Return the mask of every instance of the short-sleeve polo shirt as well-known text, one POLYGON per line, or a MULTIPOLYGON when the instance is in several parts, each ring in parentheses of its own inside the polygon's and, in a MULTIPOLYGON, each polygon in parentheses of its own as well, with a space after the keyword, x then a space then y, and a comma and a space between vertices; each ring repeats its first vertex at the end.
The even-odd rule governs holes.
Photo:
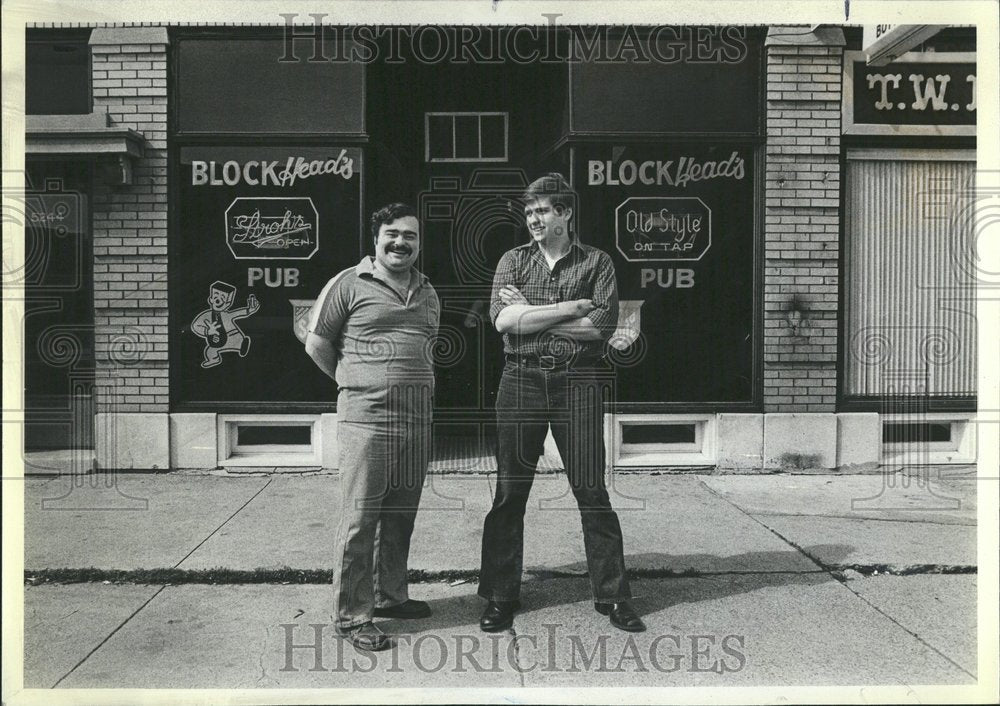
POLYGON ((378 272, 371 257, 365 257, 357 266, 340 272, 326 284, 312 308, 308 331, 332 342, 337 352, 336 381, 338 388, 338 417, 345 421, 382 421, 388 418, 404 418, 416 420, 429 414, 434 382, 433 350, 440 320, 440 302, 427 277, 413 268, 408 297, 404 299, 378 272))

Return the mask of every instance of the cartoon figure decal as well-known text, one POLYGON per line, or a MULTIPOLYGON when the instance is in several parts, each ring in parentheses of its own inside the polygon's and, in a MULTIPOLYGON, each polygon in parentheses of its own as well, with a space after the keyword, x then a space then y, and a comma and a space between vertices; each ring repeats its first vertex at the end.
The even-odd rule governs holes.
POLYGON ((234 321, 250 316, 259 310, 260 304, 253 294, 249 294, 245 308, 231 309, 236 297, 236 287, 221 281, 216 281, 211 286, 208 301, 210 308, 199 313, 192 322, 191 329, 198 336, 205 339, 204 359, 201 368, 210 368, 222 363, 222 352, 238 352, 241 357, 246 357, 250 347, 251 340, 234 321))

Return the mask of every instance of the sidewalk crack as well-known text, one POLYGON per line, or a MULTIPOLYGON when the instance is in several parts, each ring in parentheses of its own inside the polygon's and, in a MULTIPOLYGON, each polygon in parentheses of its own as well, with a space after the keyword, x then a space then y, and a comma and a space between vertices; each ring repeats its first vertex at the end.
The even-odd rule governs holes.
POLYGON ((213 531, 193 548, 179 561, 171 568, 176 569, 227 524, 248 505, 270 485, 273 481, 273 477, 268 479, 266 483, 213 531))
POLYGON ((526 686, 524 674, 520 660, 520 646, 515 626, 512 624, 508 632, 512 636, 516 668, 519 678, 522 689, 526 686))
POLYGON ((262 683, 265 679, 270 683, 266 686, 277 686, 278 682, 268 674, 265 664, 265 658, 270 640, 270 628, 265 625, 265 635, 258 659, 258 665, 260 669, 260 675, 255 682, 255 688, 263 688, 262 683))
POLYGON ((726 503, 751 520, 770 532, 800 553, 810 561, 824 571, 829 573, 831 569, 815 556, 813 556, 798 545, 761 521, 738 505, 734 502, 717 492, 702 479, 700 483, 709 493, 726 503))
POLYGON ((96 646, 91 650, 81 659, 67 672, 54 683, 51 688, 56 688, 70 675, 102 647, 119 631, 164 590, 167 586, 160 586, 152 595, 127 617, 96 646))
MULTIPOLYGON (((77 669, 104 645, 120 630, 164 590, 166 586, 161 585, 156 592, 123 621, 96 646, 91 650, 51 687, 55 688, 77 669)), ((199 543, 173 567, 175 569, 196 551, 262 492, 270 485, 273 479, 269 479, 266 483, 211 533, 199 543)))
POLYGON ((964 673, 968 674, 971 678, 976 679, 976 675, 970 673, 956 662, 908 628, 876 606, 850 587, 836 566, 829 566, 806 551, 801 547, 754 517, 728 499, 717 493, 703 481, 702 482, 705 488, 714 495, 720 498, 794 548, 815 564, 820 567, 842 586, 871 608, 910 635, 920 643, 940 656, 949 663, 964 673))
POLYGON ((880 608, 872 603, 856 591, 845 581, 840 581, 841 585, 876 612, 884 617, 915 639, 920 643, 937 654, 956 668, 976 680, 977 676, 969 671, 952 659, 946 654, 928 642, 915 632, 911 630, 880 608))
MULTIPOLYGON (((249 570, 229 569, 222 567, 207 569, 191 569, 169 568, 127 570, 87 568, 54 568, 24 571, 25 585, 93 583, 106 582, 116 584, 177 585, 205 584, 216 585, 282 584, 307 585, 329 585, 332 579, 332 569, 306 569, 287 567, 272 569, 260 568, 249 570)), ((842 574, 850 569, 865 576, 882 574, 900 576, 942 574, 978 574, 978 567, 974 565, 924 564, 895 565, 891 564, 830 564, 814 569, 760 569, 704 571, 693 568, 632 568, 627 570, 628 578, 635 580, 645 580, 749 576, 828 574, 842 574)), ((432 572, 411 569, 408 574, 408 584, 445 583, 455 585, 477 580, 478 570, 449 570, 432 572)), ((583 579, 589 577, 586 572, 528 570, 524 573, 530 580, 583 579)))
POLYGON ((930 520, 875 517, 852 515, 801 513, 757 512, 747 513, 750 517, 798 517, 854 520, 858 521, 910 523, 946 526, 977 527, 977 522, 960 521, 946 522, 930 520))

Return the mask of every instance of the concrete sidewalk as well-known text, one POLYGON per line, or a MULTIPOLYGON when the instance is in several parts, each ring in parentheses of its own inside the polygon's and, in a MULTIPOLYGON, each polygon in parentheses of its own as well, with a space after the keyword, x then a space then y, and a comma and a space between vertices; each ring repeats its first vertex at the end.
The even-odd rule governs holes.
POLYGON ((650 629, 639 636, 620 633, 592 610, 578 512, 562 475, 538 476, 526 516, 524 608, 510 631, 489 637, 476 625, 484 603, 475 593, 483 518, 491 501, 493 476, 430 476, 412 542, 413 597, 430 601, 435 615, 419 622, 384 621, 384 629, 400 636, 396 650, 373 657, 356 652, 333 634, 328 585, 297 581, 296 572, 330 571, 340 482, 335 475, 117 474, 25 480, 26 574, 42 579, 25 592, 25 685, 37 687, 164 687, 205 688, 397 686, 720 686, 814 684, 974 684, 976 680, 976 469, 952 467, 882 475, 791 475, 745 476, 616 474, 610 490, 622 524, 636 604, 650 629), (45 583, 53 570, 92 568, 88 583, 45 583), (207 586, 204 571, 219 568, 242 571, 243 579, 207 586), (170 585, 141 583, 140 570, 174 569, 170 585), (324 648, 317 665, 315 650, 289 646, 315 643, 317 636, 324 648), (268 569, 271 583, 249 583, 258 569, 268 569), (133 571, 118 582, 104 582, 114 570, 133 571))

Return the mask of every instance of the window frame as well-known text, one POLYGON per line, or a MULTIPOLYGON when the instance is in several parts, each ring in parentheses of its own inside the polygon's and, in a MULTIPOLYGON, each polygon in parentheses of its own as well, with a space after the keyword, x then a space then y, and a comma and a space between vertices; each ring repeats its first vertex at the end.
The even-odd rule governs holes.
POLYGON ((851 246, 848 224, 850 197, 847 187, 848 162, 855 160, 919 161, 968 161, 975 164, 978 153, 974 142, 964 138, 914 138, 876 139, 845 135, 840 157, 841 186, 840 191, 840 232, 838 270, 838 322, 837 411, 841 413, 879 413, 883 415, 902 414, 914 411, 915 405, 923 405, 922 409, 932 413, 975 411, 978 398, 978 390, 973 394, 959 394, 916 396, 901 396, 897 393, 867 394, 853 394, 848 391, 848 287, 848 250, 851 246))
POLYGON ((25 34, 25 76, 27 76, 28 46, 32 44, 44 44, 48 45, 65 44, 83 44, 86 55, 86 70, 85 109, 78 112, 40 113, 28 112, 28 99, 27 92, 34 83, 26 80, 25 91, 25 115, 88 115, 94 112, 93 69, 93 53, 89 43, 92 28, 55 29, 35 28, 27 28, 25 34))
POLYGON ((507 163, 509 159, 509 112, 505 111, 433 111, 424 113, 424 163, 507 163), (457 138, 455 117, 478 117, 478 138, 479 156, 471 158, 467 157, 432 157, 431 152, 430 125, 432 117, 451 117, 452 133, 452 154, 455 153, 457 138), (503 120, 503 157, 482 157, 483 148, 482 139, 483 135, 482 118, 501 116, 503 120))

